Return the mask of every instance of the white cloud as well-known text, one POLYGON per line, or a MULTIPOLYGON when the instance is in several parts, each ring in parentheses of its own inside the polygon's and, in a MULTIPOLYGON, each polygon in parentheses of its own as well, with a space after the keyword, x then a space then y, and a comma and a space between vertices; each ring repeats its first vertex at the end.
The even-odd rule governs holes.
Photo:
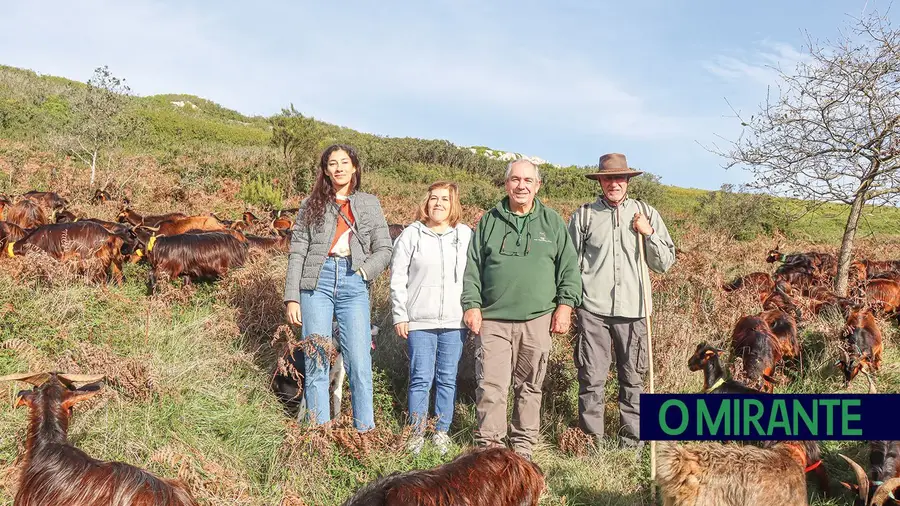
POLYGON ((778 83, 779 79, 778 69, 789 73, 798 63, 808 61, 808 55, 802 53, 789 44, 780 42, 762 41, 758 43, 759 49, 748 55, 738 56, 717 55, 710 61, 703 62, 702 66, 711 73, 724 79, 734 81, 750 80, 754 83, 764 85, 774 85, 778 83))

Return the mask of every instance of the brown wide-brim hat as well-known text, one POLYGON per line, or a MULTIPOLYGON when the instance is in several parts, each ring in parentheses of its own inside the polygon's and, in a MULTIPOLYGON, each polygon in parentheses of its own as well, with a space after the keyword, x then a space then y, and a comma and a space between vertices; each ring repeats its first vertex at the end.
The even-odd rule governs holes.
POLYGON ((636 171, 628 166, 625 155, 618 153, 610 153, 600 157, 599 161, 598 172, 585 174, 586 178, 599 180, 600 176, 613 176, 617 175, 634 176, 640 175, 644 171, 636 171))

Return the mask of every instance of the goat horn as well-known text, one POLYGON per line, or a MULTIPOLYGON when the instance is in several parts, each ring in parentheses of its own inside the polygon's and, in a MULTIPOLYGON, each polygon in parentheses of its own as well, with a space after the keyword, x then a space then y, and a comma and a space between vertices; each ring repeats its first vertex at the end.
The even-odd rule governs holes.
POLYGON ((77 382, 90 383, 102 380, 106 376, 102 374, 87 375, 81 374, 69 374, 59 373, 57 376, 66 380, 73 383, 77 382))
POLYGON ((870 374, 867 371, 863 370, 861 372, 866 376, 868 383, 869 389, 868 393, 873 394, 877 393, 877 392, 874 381, 870 374))
POLYGON ((848 462, 856 475, 858 487, 858 494, 860 499, 865 502, 866 501, 869 489, 869 481, 866 473, 861 466, 851 459, 840 453, 838 455, 848 462))
POLYGON ((895 477, 889 479, 877 488, 871 501, 871 506, 882 506, 886 499, 890 498, 893 499, 892 493, 894 489, 900 487, 900 477, 895 477))
POLYGON ((42 385, 49 377, 49 373, 18 373, 0 377, 0 381, 21 381, 37 386, 42 385))

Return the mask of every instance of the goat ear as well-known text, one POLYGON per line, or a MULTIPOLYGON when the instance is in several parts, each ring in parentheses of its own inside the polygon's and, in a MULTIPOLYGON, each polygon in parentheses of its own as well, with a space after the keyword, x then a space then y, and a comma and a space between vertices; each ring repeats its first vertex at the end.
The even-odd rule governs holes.
POLYGON ((16 402, 14 407, 26 406, 31 409, 33 402, 34 392, 28 390, 18 392, 16 402))
POLYGON ((763 373, 761 376, 762 378, 771 383, 776 383, 775 379, 768 375, 763 373))
POLYGON ((858 490, 859 489, 858 485, 845 482, 841 481, 840 484, 855 494, 858 490))
POLYGON ((64 399, 62 405, 64 409, 68 409, 77 404, 90 398, 99 393, 102 385, 99 381, 91 384, 82 386, 75 390, 69 391, 64 394, 64 399))

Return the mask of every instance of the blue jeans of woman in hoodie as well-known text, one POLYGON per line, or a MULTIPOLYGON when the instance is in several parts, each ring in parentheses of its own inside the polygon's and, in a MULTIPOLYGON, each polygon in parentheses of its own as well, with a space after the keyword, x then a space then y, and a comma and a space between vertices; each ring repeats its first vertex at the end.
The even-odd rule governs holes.
POLYGON ((408 347, 410 359, 408 397, 411 422, 418 430, 422 430, 428 417, 430 392, 433 384, 435 388, 434 408, 436 419, 435 432, 448 432, 453 417, 456 393, 457 371, 462 352, 465 329, 424 329, 408 331, 408 347))
MULTIPOLYGON (((466 331, 462 323, 462 310, 460 302, 462 273, 465 267, 467 249, 472 232, 466 225, 459 224, 442 233, 435 232, 420 222, 413 222, 397 239, 391 266, 391 294, 395 326, 408 324, 407 340, 410 360, 409 369, 408 406, 410 422, 420 434, 428 417, 432 386, 435 394, 434 411, 437 418, 435 433, 446 433, 452 421, 455 401, 457 372, 466 331)), ((404 330, 397 330, 402 337, 404 330)))

